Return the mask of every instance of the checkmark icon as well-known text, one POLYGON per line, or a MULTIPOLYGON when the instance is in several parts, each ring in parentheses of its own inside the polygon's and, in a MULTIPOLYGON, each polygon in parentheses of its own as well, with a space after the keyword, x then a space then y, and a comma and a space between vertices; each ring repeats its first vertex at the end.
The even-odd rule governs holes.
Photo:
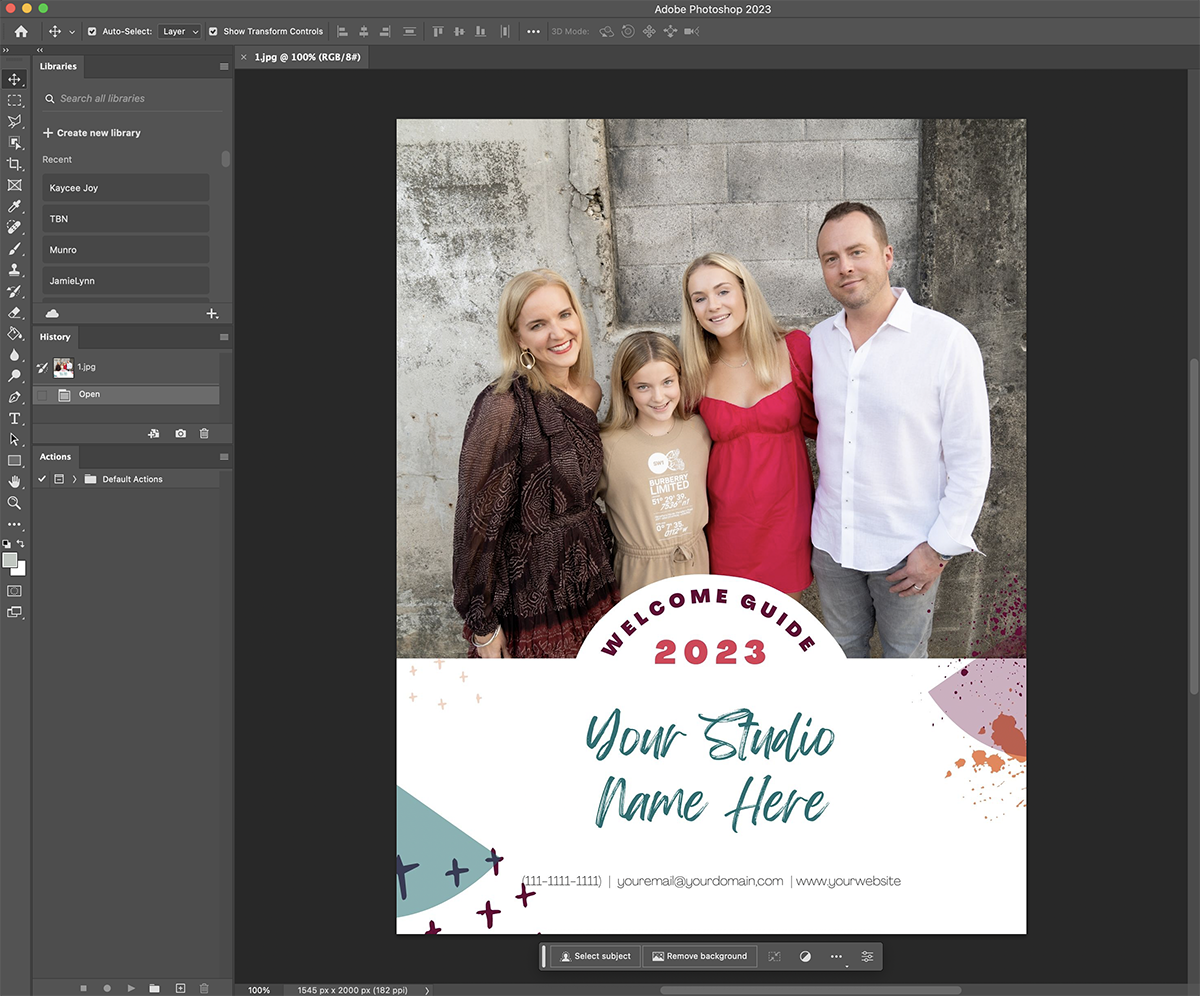
POLYGON ((38 478, 39 483, 43 482, 47 479, 47 475, 42 475, 42 476, 38 478))

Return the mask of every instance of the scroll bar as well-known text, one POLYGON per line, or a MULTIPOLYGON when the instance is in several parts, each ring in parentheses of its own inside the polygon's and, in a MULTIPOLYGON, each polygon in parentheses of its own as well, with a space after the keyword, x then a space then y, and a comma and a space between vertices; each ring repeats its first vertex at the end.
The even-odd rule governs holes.
POLYGON ((1200 360, 1194 357, 1189 360, 1189 498, 1188 547, 1189 627, 1189 690, 1192 695, 1200 694, 1200 360))

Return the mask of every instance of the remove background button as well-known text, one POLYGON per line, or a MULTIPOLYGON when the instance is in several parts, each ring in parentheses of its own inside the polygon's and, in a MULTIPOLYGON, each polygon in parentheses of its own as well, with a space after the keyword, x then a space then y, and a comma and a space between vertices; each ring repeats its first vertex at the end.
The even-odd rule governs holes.
POLYGON ((698 944, 688 945, 667 943, 655 945, 643 945, 644 968, 675 970, 742 970, 758 967, 757 945, 698 944))

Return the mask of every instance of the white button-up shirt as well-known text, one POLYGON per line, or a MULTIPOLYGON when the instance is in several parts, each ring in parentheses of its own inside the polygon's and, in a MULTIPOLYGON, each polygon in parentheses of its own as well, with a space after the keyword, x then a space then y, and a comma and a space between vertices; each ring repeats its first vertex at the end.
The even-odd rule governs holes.
POLYGON ((939 553, 951 555, 977 550, 972 533, 980 513, 991 469, 989 407, 980 350, 969 330, 951 318, 915 304, 904 289, 891 288, 897 300, 883 325, 856 351, 845 323, 845 310, 816 326, 811 333, 814 395, 819 427, 816 446, 820 473, 813 513, 812 542, 842 566, 863 571, 885 570, 901 562, 924 540, 939 553))

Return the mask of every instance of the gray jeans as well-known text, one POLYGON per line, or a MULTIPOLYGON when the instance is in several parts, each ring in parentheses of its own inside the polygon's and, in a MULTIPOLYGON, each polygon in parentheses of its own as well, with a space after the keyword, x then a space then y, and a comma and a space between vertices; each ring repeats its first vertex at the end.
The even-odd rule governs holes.
POLYGON ((813 548, 812 569, 817 584, 825 627, 835 638, 848 658, 869 658, 869 639, 877 624, 884 658, 925 658, 932 625, 935 595, 941 576, 930 583, 920 595, 901 597, 888 590, 894 584, 885 578, 900 568, 905 561, 883 571, 865 572, 842 567, 826 552, 813 548))

